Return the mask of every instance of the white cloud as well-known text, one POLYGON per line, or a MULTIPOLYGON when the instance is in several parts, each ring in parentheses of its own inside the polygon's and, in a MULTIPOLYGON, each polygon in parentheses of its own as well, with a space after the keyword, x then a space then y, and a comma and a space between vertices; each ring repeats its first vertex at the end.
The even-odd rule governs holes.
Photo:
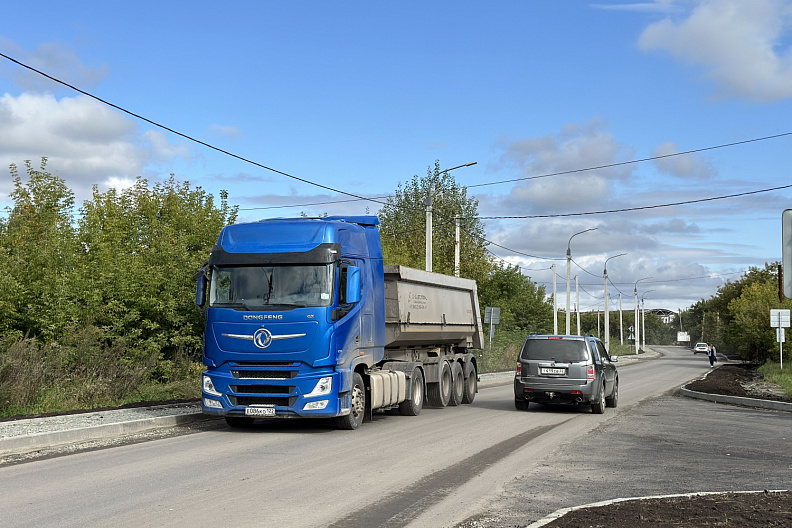
POLYGON ((211 124, 210 129, 211 133, 216 136, 227 137, 235 140, 240 138, 242 134, 240 129, 236 126, 229 125, 211 124))
MULTIPOLYGON (((0 36, 0 46, 19 61, 66 83, 76 86, 83 87, 94 85, 109 74, 107 66, 91 67, 85 65, 77 53, 56 43, 42 43, 36 50, 30 51, 25 50, 16 44, 0 36)), ((24 91, 43 92, 48 92, 58 89, 66 89, 65 86, 23 67, 3 61, 2 69, 13 82, 24 91)))
POLYGON ((743 97, 766 102, 792 97, 792 52, 788 39, 792 25, 792 4, 787 0, 702 0, 697 3, 687 18, 680 20, 668 18, 650 25, 640 37, 639 44, 643 50, 663 50, 684 61, 703 66, 705 71, 704 78, 715 82, 720 96, 743 97))
MULTIPOLYGON (((41 157, 48 157, 48 169, 60 175, 75 193, 78 203, 90 197, 91 188, 95 183, 101 188, 114 187, 119 188, 143 174, 147 165, 154 161, 166 161, 190 154, 185 147, 170 143, 164 134, 158 131, 148 131, 141 135, 135 122, 124 115, 86 96, 57 98, 51 94, 24 93, 16 97, 5 93, 0 99, 0 164, 7 167, 12 162, 22 167, 24 160, 30 160, 36 168, 41 157)), ((0 179, 0 192, 7 195, 10 190, 9 179, 0 179)))
POLYGON ((677 177, 684 178, 707 179, 715 175, 716 171, 708 159, 701 155, 696 153, 681 155, 674 155, 679 153, 676 143, 671 142, 666 142, 657 147, 652 155, 659 158, 654 160, 654 163, 659 170, 677 177))
POLYGON ((515 185, 508 196, 498 200, 501 212, 507 211, 517 214, 539 214, 582 209, 580 207, 570 207, 571 204, 586 204, 588 209, 594 208, 599 203, 607 202, 614 182, 629 180, 633 168, 629 165, 604 168, 632 158, 632 151, 616 141, 611 133, 603 130, 599 121, 584 125, 566 124, 560 134, 501 142, 504 152, 501 158, 501 167, 517 168, 523 178, 528 179, 515 185), (566 172, 571 174, 548 177, 543 176, 566 172), (582 171, 580 168, 603 167, 582 171))

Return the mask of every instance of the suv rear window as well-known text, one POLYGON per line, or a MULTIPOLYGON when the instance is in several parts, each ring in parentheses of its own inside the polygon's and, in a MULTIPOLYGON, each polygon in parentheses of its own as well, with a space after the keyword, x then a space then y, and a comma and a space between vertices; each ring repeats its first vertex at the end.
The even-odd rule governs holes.
POLYGON ((588 356, 585 341, 581 340, 549 339, 528 339, 523 346, 520 357, 525 360, 554 360, 558 362, 578 362, 588 360, 588 356))

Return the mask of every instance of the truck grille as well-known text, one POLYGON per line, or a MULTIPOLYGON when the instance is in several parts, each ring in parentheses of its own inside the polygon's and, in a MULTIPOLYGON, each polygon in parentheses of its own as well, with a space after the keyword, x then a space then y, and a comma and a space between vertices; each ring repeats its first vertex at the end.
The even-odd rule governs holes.
POLYGON ((228 397, 232 405, 237 406, 262 405, 292 406, 297 397, 296 396, 288 397, 255 396, 233 396, 229 395, 228 397))
POLYGON ((235 378, 242 379, 292 379, 297 375, 298 371, 278 370, 232 370, 231 373, 235 378))
POLYGON ((233 393, 256 394, 290 394, 295 390, 295 386, 281 386, 259 385, 230 385, 229 388, 233 393))

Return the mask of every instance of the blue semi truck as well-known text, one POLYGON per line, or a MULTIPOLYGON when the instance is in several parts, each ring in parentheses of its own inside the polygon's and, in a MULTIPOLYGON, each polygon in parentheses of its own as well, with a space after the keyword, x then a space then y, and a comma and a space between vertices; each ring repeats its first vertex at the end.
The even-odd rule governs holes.
POLYGON ((438 407, 472 402, 479 386, 476 351, 482 347, 481 322, 475 281, 399 266, 384 266, 377 216, 350 216, 339 217, 272 219, 223 227, 207 263, 197 273, 196 303, 206 320, 203 351, 202 412, 224 417, 231 427, 248 427, 258 418, 333 418, 341 429, 357 429, 372 413, 397 408, 402 415, 418 415, 425 402, 438 407))

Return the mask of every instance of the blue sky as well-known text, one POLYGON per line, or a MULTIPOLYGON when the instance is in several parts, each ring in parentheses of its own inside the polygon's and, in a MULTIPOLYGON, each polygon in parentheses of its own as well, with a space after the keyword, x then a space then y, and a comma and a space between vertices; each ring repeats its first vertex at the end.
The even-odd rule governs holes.
MULTIPOLYGON (((325 186, 366 197, 382 197, 438 161, 444 169, 477 161, 452 173, 478 200, 481 217, 560 215, 650 206, 738 194, 791 184, 792 135, 604 169, 584 169, 792 133, 792 0, 666 0, 651 2, 522 1, 282 2, 122 2, 31 0, 6 5, 0 27, 0 52, 94 95, 168 127, 258 163, 325 186), (572 174, 483 185, 574 170, 572 174)), ((781 212, 792 205, 792 188, 735 198, 609 214, 485 220, 495 253, 552 290, 551 262, 557 263, 559 306, 565 305, 567 243, 574 233, 597 227, 572 239, 572 275, 580 278, 582 309, 603 305, 602 271, 606 257, 628 253, 607 263, 613 304, 622 291, 625 309, 632 307, 635 282, 648 307, 682 308, 716 293, 717 286, 750 268, 781 259, 781 212)), ((343 200, 349 197, 297 181, 206 148, 106 106, 0 57, 0 165, 49 158, 48 168, 65 178, 80 203, 90 197, 91 186, 123 188, 140 175, 153 183, 174 175, 216 195, 223 188, 242 209, 240 220, 306 214, 377 214, 379 203, 362 201, 297 207, 282 206, 343 200)), ((0 178, 0 207, 10 204, 11 177, 0 178)))

